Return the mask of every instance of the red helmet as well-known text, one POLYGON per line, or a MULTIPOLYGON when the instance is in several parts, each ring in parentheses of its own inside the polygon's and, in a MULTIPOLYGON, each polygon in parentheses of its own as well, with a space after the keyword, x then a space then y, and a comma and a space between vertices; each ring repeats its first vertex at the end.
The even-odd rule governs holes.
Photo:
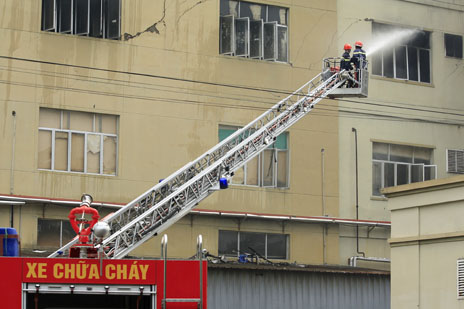
POLYGON ((355 44, 355 46, 363 47, 363 43, 360 41, 356 41, 355 44))
POLYGON ((352 48, 352 46, 351 45, 347 43, 347 44, 344 45, 344 50, 351 50, 352 48))

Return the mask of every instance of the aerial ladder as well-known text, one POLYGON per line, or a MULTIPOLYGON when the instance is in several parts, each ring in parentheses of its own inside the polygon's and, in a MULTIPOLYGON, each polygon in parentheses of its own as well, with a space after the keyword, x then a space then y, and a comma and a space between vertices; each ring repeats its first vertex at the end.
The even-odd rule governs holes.
MULTIPOLYGON (((103 239, 96 237, 92 240, 94 248, 99 250, 106 258, 115 259, 120 259, 152 237, 164 231, 188 213, 204 199, 217 190, 227 188, 228 184, 233 176, 234 172, 256 156, 272 144, 280 134, 284 132, 313 109, 318 102, 325 98, 330 97, 334 98, 347 96, 354 97, 367 97, 368 76, 367 63, 355 75, 351 72, 339 69, 340 58, 328 58, 323 60, 323 69, 321 73, 282 100, 244 127, 240 129, 193 161, 187 164, 102 221, 109 225, 109 236, 103 239), (349 78, 355 86, 351 88, 343 88, 349 78), (354 80, 353 76, 359 77, 354 80)), ((63 254, 78 243, 80 239, 76 238, 61 248, 52 253, 49 257, 56 257, 63 254)))

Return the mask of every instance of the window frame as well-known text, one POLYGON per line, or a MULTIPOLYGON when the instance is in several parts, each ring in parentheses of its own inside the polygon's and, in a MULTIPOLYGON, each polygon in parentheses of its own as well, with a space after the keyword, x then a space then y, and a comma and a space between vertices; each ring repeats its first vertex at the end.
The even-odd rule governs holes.
MULTIPOLYGON (((233 14, 222 15, 221 8, 219 11, 219 54, 244 58, 254 59, 284 63, 289 63, 289 45, 288 16, 289 8, 284 7, 252 2, 236 0, 237 4, 236 11, 237 15, 233 14), (237 38, 236 33, 236 28, 237 24, 234 20, 239 20, 244 18, 248 18, 248 52, 240 55, 236 54, 236 42, 237 38), (223 43, 222 27, 223 23, 222 19, 225 17, 233 18, 231 41, 232 45, 230 51, 223 52, 223 48, 222 41, 223 43), (241 4, 243 3, 252 4, 261 6, 265 6, 264 15, 261 19, 253 19, 248 16, 241 16, 241 4), (259 39, 259 45, 261 49, 259 55, 251 54, 251 27, 252 23, 258 22, 261 21, 261 31, 259 39), (267 24, 274 24, 274 32, 272 36, 273 42, 272 52, 273 57, 265 57, 266 52, 265 45, 265 29, 267 24), (281 9, 285 9, 285 24, 281 24, 277 21, 268 21, 269 17, 269 11, 270 7, 273 7, 281 9), (286 28, 285 35, 286 40, 285 53, 285 62, 281 58, 279 61, 278 36, 278 28, 286 28)), ((220 6, 223 5, 223 1, 220 1, 220 6)))
POLYGON ((290 234, 273 233, 246 231, 222 230, 218 230, 218 255, 222 255, 230 257, 238 257, 242 254, 250 253, 253 254, 253 252, 245 252, 247 251, 242 252, 240 246, 241 234, 245 233, 250 234, 257 234, 264 235, 265 239, 264 240, 264 249, 265 251, 263 256, 267 259, 284 260, 290 260, 290 234), (268 235, 274 235, 285 236, 285 258, 281 258, 269 257, 268 250, 269 252, 268 243, 268 235), (227 253, 219 252, 220 244, 219 245, 220 239, 220 234, 222 231, 227 232, 231 232, 236 233, 237 241, 237 248, 235 248, 236 253, 231 253, 233 254, 227 253))
MULTIPOLYGON (((376 76, 380 76, 385 78, 390 78, 398 80, 409 81, 413 81, 426 84, 432 84, 432 50, 430 44, 431 36, 431 32, 427 30, 428 34, 428 48, 422 46, 418 46, 408 43, 397 44, 392 47, 393 55, 392 60, 393 64, 393 76, 391 77, 385 75, 385 48, 377 54, 372 56, 374 58, 372 64, 375 68, 378 64, 374 62, 381 60, 380 69, 380 75, 373 68, 372 74, 376 76), (397 60, 396 49, 399 47, 405 47, 406 56, 406 78, 402 77, 398 77, 397 70, 397 60), (410 53, 412 48, 416 49, 417 69, 417 80, 411 79, 410 66, 410 53), (428 55, 428 79, 421 78, 421 73, 426 71, 427 68, 421 68, 421 51, 427 51, 428 55)), ((397 29, 406 29, 405 27, 395 26, 387 24, 380 23, 376 23, 380 30, 378 30, 380 34, 382 32, 381 28, 386 26, 387 27, 391 27, 392 30, 397 29)), ((373 27, 372 31, 372 35, 375 37, 376 33, 373 27)))
MULTIPOLYGON (((267 148, 255 156, 249 159, 240 169, 243 169, 243 183, 234 183, 232 178, 231 185, 238 186, 242 186, 260 188, 286 189, 290 188, 290 150, 288 146, 289 144, 289 136, 288 132, 284 132, 280 135, 285 135, 287 140, 286 145, 286 149, 283 149, 275 147, 275 142, 267 148), (273 174, 272 185, 264 185, 264 153, 269 150, 273 150, 273 163, 272 170, 273 174), (278 173, 279 169, 278 166, 279 162, 278 158, 279 152, 286 152, 287 154, 285 162, 286 166, 285 176, 286 178, 286 186, 278 186, 278 173), (257 184, 247 184, 248 164, 255 159, 257 160, 257 184)), ((218 132, 219 135, 220 130, 237 130, 241 128, 237 126, 225 125, 219 125, 218 132)), ((218 142, 221 142, 220 138, 218 142)))
MULTIPOLYGON (((457 59, 463 59, 464 54, 463 45, 463 36, 461 35, 454 34, 448 33, 444 33, 444 38, 443 42, 444 42, 445 53, 445 57, 457 59), (457 56, 448 54, 447 42, 447 38, 460 38, 460 42, 461 46, 460 47, 460 51, 461 55, 459 56, 458 54, 457 56)), ((454 50, 453 54, 456 54, 456 50, 454 50)), ((453 45, 455 44, 453 41, 453 45)))
POLYGON ((121 38, 121 22, 122 0, 99 0, 100 8, 100 13, 95 15, 92 9, 91 0, 67 0, 71 2, 70 23, 70 29, 61 30, 61 8, 57 0, 42 0, 41 25, 41 30, 47 32, 51 32, 81 36, 117 40, 121 38), (110 15, 117 5, 118 10, 117 23, 117 35, 111 35, 110 31, 111 24, 110 15), (54 8, 53 13, 53 27, 46 27, 46 21, 45 17, 49 17, 44 9, 47 4, 53 3, 54 8), (82 15, 83 19, 86 14, 86 22, 78 29, 79 18, 76 18, 77 14, 80 14, 77 8, 79 4, 85 5, 83 4, 86 3, 87 9, 82 15), (95 23, 100 24, 100 30, 93 33, 92 25, 94 20, 95 18, 95 23))
MULTIPOLYGON (((433 151, 433 147, 432 148, 411 146, 409 145, 394 144, 390 143, 373 142, 372 147, 376 144, 387 145, 387 159, 374 159, 374 150, 372 150, 372 157, 371 161, 372 171, 372 196, 381 196, 381 194, 377 195, 374 191, 374 185, 377 184, 373 182, 378 179, 374 176, 374 165, 380 165, 380 184, 379 191, 384 188, 386 188, 386 165, 389 164, 393 165, 393 184, 387 186, 390 187, 400 185, 404 183, 398 184, 398 166, 406 165, 407 167, 408 178, 405 184, 409 184, 413 183, 420 182, 432 179, 437 179, 437 165, 435 164, 415 163, 416 159, 416 148, 421 149, 427 149, 433 151), (412 151, 411 162, 407 162, 395 161, 391 160, 391 146, 397 146, 412 147, 412 151), (422 181, 413 181, 413 166, 422 167, 422 181), (430 179, 426 179, 426 170, 428 169, 433 170, 433 177, 430 177, 430 179)), ((433 152, 430 155, 430 160, 432 162, 433 152)))
POLYGON ((462 154, 460 155, 464 157, 464 150, 462 149, 446 149, 446 171, 447 173, 458 174, 464 174, 464 162, 461 167, 458 161, 458 154, 462 154), (450 169, 450 166, 451 162, 449 161, 450 157, 450 152, 454 152, 455 160, 455 165, 453 170, 450 169))
POLYGON ((119 117, 116 115, 85 112, 91 114, 93 118, 92 123, 92 128, 93 132, 70 129, 62 129, 63 125, 64 112, 74 112, 69 110, 60 110, 60 125, 61 129, 44 127, 38 127, 38 131, 51 132, 51 158, 50 169, 36 167, 38 170, 45 171, 61 172, 79 174, 93 175, 110 176, 114 177, 118 175, 118 163, 119 135, 119 117), (99 166, 99 173, 88 172, 88 135, 96 135, 100 137, 99 166), (55 169, 56 141, 56 133, 58 132, 67 133, 67 159, 66 170, 55 169), (83 161, 83 172, 72 170, 72 138, 73 134, 84 135, 83 161), (106 137, 115 138, 115 174, 104 174, 104 138, 106 137), (110 133, 96 132, 96 120, 97 116, 101 116, 104 115, 116 116, 116 134, 110 133))

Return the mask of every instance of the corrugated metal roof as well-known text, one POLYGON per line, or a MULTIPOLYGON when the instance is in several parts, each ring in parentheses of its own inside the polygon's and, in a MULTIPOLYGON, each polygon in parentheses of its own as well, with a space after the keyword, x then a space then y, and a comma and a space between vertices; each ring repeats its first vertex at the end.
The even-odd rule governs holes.
POLYGON ((267 269, 210 267, 208 271, 208 309, 215 309, 260 308, 271 309, 276 308, 309 309, 390 309, 390 279, 388 275, 374 276, 370 274, 354 273, 324 273, 308 271, 279 271, 267 269))

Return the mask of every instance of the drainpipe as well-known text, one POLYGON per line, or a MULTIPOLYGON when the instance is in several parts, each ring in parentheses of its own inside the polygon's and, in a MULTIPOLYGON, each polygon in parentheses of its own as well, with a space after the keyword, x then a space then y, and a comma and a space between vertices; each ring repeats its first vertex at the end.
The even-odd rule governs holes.
MULTIPOLYGON (((356 133, 355 134, 355 166, 356 172, 355 170, 356 180, 356 184, 355 182, 356 190, 356 220, 359 220, 359 197, 358 170, 358 147, 357 136, 357 132, 356 128, 352 128, 352 132, 356 133)), ((356 225, 356 246, 357 254, 362 254, 363 257, 365 257, 365 253, 359 250, 359 225, 356 225)))
MULTIPOLYGON (((15 145, 16 125, 16 112, 12 110, 13 122, 13 126, 12 147, 11 159, 10 170, 10 194, 13 195, 14 193, 14 175, 15 155, 15 145)), ((11 205, 11 208, 10 225, 12 229, 14 225, 14 207, 15 206, 11 205)))
MULTIPOLYGON (((325 189, 325 151, 323 147, 321 150, 321 184, 322 206, 322 216, 326 216, 324 189, 325 189)), ((327 233, 327 224, 323 224, 323 232, 322 230, 323 236, 323 265, 327 264, 327 233)))

